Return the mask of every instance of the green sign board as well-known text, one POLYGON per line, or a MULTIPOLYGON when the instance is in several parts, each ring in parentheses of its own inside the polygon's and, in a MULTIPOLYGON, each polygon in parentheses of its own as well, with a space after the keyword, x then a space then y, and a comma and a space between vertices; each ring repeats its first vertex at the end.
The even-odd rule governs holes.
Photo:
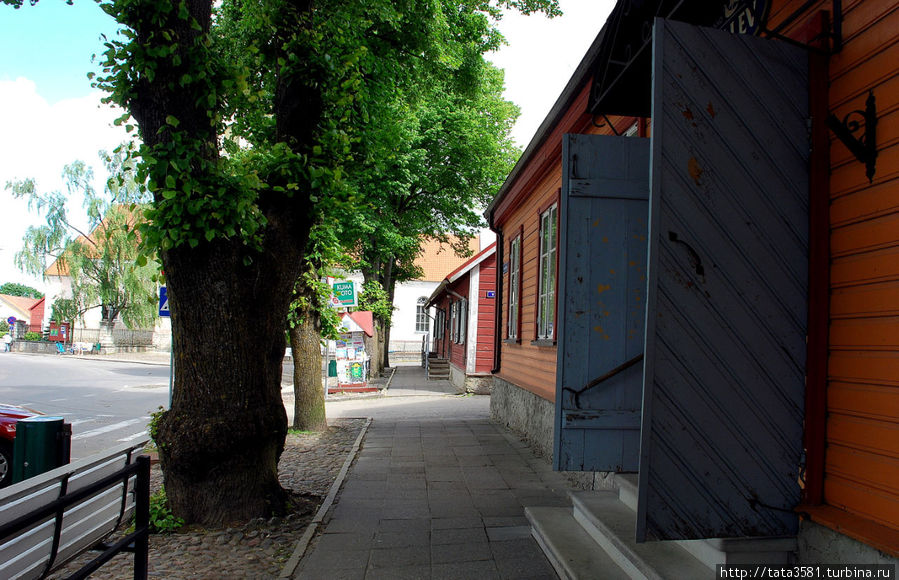
POLYGON ((332 306, 336 307, 349 308, 357 306, 357 295, 354 282, 350 281, 341 281, 332 284, 332 306))

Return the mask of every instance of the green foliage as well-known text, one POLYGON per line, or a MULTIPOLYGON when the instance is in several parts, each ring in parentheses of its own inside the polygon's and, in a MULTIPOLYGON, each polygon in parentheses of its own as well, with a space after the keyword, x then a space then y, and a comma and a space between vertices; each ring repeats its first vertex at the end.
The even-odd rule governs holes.
POLYGON ((7 320, 0 320, 0 336, 4 335, 4 334, 8 333, 9 329, 9 324, 5 321, 7 320))
POLYGON ((359 310, 363 310, 372 311, 374 316, 389 326, 394 307, 386 290, 376 281, 367 281, 363 285, 359 298, 359 310))
POLYGON ((14 296, 33 298, 38 299, 44 297, 44 294, 35 288, 23 284, 8 282, 0 285, 0 294, 4 294, 14 296))
POLYGON ((24 334, 24 340, 33 342, 37 342, 42 340, 42 335, 38 332, 29 331, 24 334))
POLYGON ((152 442, 159 448, 161 445, 157 438, 158 434, 159 424, 166 411, 161 405, 156 411, 150 413, 150 420, 147 427, 148 434, 152 442))
POLYGON ((175 517, 168 504, 165 488, 161 487, 157 492, 151 495, 149 509, 149 521, 150 533, 157 534, 164 534, 171 533, 182 527, 185 522, 182 518, 175 517))
POLYGON ((319 431, 313 431, 289 428, 287 433, 294 435, 319 435, 322 433, 319 431))
POLYGON ((93 190, 93 170, 81 161, 70 163, 63 171, 67 192, 40 193, 33 179, 18 180, 5 186, 14 196, 27 199, 30 207, 44 214, 47 224, 29 227, 24 238, 24 247, 15 257, 18 266, 29 273, 43 276, 51 259, 55 260, 57 275, 67 275, 71 282, 71 296, 54 301, 52 318, 61 321, 80 319, 87 310, 101 307, 103 320, 111 324, 119 314, 129 327, 151 327, 156 320, 156 287, 159 267, 154 260, 141 259, 140 238, 136 228, 144 221, 144 207, 149 198, 146 188, 137 181, 131 151, 123 145, 112 154, 99 153, 111 176, 102 196, 93 190), (77 192, 84 196, 84 205, 91 229, 86 232, 73 226, 65 203, 77 192))
MULTIPOLYGON (((271 303, 287 305, 292 284, 302 270, 315 270, 315 281, 332 262, 324 256, 307 264, 304 258, 312 224, 338 225, 333 236, 368 268, 391 268, 416 252, 418 236, 461 230, 477 221, 476 201, 489 195, 497 159, 504 160, 511 154, 503 143, 493 147, 490 135, 501 134, 513 109, 500 101, 486 107, 502 78, 482 57, 503 42, 494 24, 501 7, 557 12, 557 0, 318 0, 309 3, 280 0, 173 0, 98 0, 101 8, 122 24, 121 36, 108 41, 94 85, 107 93, 106 100, 128 111, 118 121, 137 133, 142 143, 135 183, 146 184, 153 197, 139 231, 148 252, 157 251, 169 274, 171 290, 183 309, 202 313, 214 293, 192 293, 185 270, 204 274, 209 287, 245 291, 247 297, 267 293, 271 303), (484 130, 470 138, 462 132, 484 130)), ((233 378, 214 375, 208 360, 219 355, 219 346, 198 336, 191 365, 174 401, 175 413, 202 424, 219 422, 207 393, 233 378)), ((215 517, 256 507, 215 505, 229 495, 215 490, 195 502, 202 506, 190 517, 215 517)), ((181 458, 219 452, 220 442, 201 440, 181 458)), ((199 331, 197 318, 174 317, 173 333, 199 331)), ((233 421, 256 421, 252 405, 235 404, 233 421)), ((254 386, 244 400, 255 402, 270 385, 247 379, 254 386)), ((243 384, 252 365, 238 362, 233 384, 243 384)), ((286 312, 276 307, 259 318, 271 337, 271 312, 281 318, 286 312)), ((373 294, 369 304, 390 315, 382 294, 373 294)), ((254 315, 251 299, 234 316, 248 321, 254 315)), ((230 482, 237 489, 250 482, 247 476, 230 482)), ((194 473, 197 466, 177 465, 182 473, 194 473)), ((249 355, 265 357, 266 348, 249 355)))

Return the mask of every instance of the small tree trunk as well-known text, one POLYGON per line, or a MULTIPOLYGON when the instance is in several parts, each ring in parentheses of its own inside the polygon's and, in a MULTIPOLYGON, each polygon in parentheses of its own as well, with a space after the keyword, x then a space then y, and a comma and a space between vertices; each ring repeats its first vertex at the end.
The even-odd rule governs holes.
MULTIPOLYGON (((393 274, 393 269, 388 267, 388 271, 383 281, 384 287, 387 293, 389 304, 393 305, 395 296, 395 290, 396 280, 393 274)), ((383 367, 390 367, 389 347, 391 324, 384 324, 383 343, 383 367)))
POLYGON ((302 322, 296 324, 290 328, 289 333, 294 360, 294 391, 295 395, 293 429, 306 431, 323 431, 327 429, 324 392, 322 377, 322 362, 319 324, 315 313, 308 310, 302 314, 302 322))
POLYGON ((363 334, 363 343, 366 353, 369 357, 369 369, 370 377, 375 377, 380 376, 382 370, 379 365, 380 359, 377 336, 379 335, 376 326, 372 337, 363 334))

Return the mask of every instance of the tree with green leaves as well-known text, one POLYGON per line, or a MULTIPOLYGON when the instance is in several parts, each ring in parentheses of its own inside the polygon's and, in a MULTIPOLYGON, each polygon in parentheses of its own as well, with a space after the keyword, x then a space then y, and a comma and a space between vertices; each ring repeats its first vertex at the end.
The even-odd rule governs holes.
MULTIPOLYGON (((284 327, 296 282, 302 272, 310 230, 322 215, 321 208, 349 190, 338 186, 354 166, 354 144, 365 135, 364 128, 381 122, 375 103, 396 84, 411 87, 413 78, 436 79, 472 61, 463 57, 499 35, 492 23, 502 6, 557 12, 556 0, 364 0, 176 0, 101 0, 100 5, 124 27, 122 39, 110 39, 95 85, 108 91, 108 101, 125 108, 124 124, 134 120, 141 140, 141 176, 147 179, 154 198, 142 235, 147 247, 159 250, 169 292, 176 373, 172 406, 158 421, 158 438, 168 498, 174 513, 189 523, 219 524, 285 510, 287 496, 278 482, 277 463, 286 435, 286 414, 280 395, 280 365, 285 348, 284 327)), ((1 0, 19 6, 23 0, 1 0)))
MULTIPOLYGON (((483 223, 481 211, 494 196, 520 154, 510 137, 510 130, 518 114, 517 107, 503 98, 503 73, 483 59, 479 50, 496 49, 495 41, 489 41, 465 57, 455 74, 430 79, 424 86, 397 87, 392 99, 381 101, 382 115, 394 121, 371 128, 365 141, 373 163, 363 171, 353 175, 364 204, 356 218, 352 236, 359 240, 361 268, 368 287, 379 286, 392 305, 396 283, 417 278, 420 273, 414 262, 426 237, 441 240, 463 257, 468 251, 468 241, 483 223)), ((378 316, 379 337, 389 344, 390 317, 378 316)), ((389 349, 384 348, 379 363, 389 366, 389 349)), ((467 23, 462 19, 453 26, 464 27, 467 23)))
POLYGON ((38 290, 32 287, 19 283, 8 282, 0 285, 0 294, 38 299, 44 297, 44 294, 38 290))
POLYGON ((99 309, 101 313, 101 327, 111 330, 120 317, 129 328, 152 328, 156 318, 156 296, 158 265, 154 262, 137 263, 140 252, 140 240, 136 229, 143 220, 141 206, 149 200, 147 189, 134 180, 134 161, 127 156, 127 147, 114 154, 100 153, 110 177, 102 195, 93 189, 93 170, 79 160, 66 166, 62 172, 67 191, 40 192, 33 178, 9 182, 5 188, 16 197, 26 199, 30 207, 45 215, 46 223, 28 228, 24 237, 24 246, 15 256, 17 265, 30 274, 44 276, 50 263, 54 263, 55 275, 67 277, 71 287, 66 295, 55 298, 52 305, 52 318, 59 321, 81 320, 88 310, 99 309), (83 197, 89 228, 84 230, 76 226, 69 214, 66 202, 75 195, 83 197))

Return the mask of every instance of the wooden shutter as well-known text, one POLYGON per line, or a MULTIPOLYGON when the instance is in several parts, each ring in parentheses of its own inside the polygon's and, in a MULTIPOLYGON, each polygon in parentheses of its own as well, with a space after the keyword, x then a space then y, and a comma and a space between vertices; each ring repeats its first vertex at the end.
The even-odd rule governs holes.
POLYGON ((650 242, 646 366, 637 527, 637 540, 782 535, 796 533, 798 522, 792 510, 799 500, 799 468, 801 460, 807 303, 808 217, 807 55, 803 49, 778 41, 730 34, 657 19, 654 31, 650 242))
POLYGON ((642 364, 636 364, 593 387, 583 390, 588 383, 642 354, 644 337, 648 202, 649 141, 645 139, 588 135, 565 135, 563 143, 563 188, 560 200, 557 381, 554 468, 562 470, 635 471, 638 466, 642 364))

